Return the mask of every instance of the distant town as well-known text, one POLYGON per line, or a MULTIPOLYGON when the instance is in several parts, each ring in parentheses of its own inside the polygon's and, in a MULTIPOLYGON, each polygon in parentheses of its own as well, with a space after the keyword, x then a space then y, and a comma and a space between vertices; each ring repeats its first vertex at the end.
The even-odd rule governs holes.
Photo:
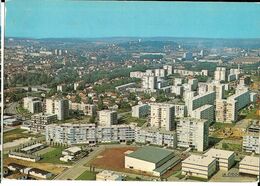
POLYGON ((5 179, 70 180, 170 181, 241 182, 254 182, 259 179, 260 135, 260 49, 259 40, 249 39, 240 40, 232 39, 162 38, 113 38, 91 39, 50 39, 6 38, 4 69, 4 88, 3 175, 5 179))

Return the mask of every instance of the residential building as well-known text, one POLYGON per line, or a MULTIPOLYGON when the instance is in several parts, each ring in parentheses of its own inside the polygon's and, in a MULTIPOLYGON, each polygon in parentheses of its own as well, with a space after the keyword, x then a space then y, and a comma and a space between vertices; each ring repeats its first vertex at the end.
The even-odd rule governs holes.
POLYGON ((153 76, 143 76, 142 79, 142 88, 144 89, 148 89, 153 90, 157 89, 157 77, 153 76))
POLYGON ((98 112, 99 120, 99 125, 104 126, 109 126, 117 124, 118 120, 117 122, 117 113, 116 111, 106 110, 102 110, 98 112))
POLYGON ((176 132, 174 131, 167 131, 163 129, 160 129, 148 127, 136 127, 135 132, 135 142, 138 143, 149 144, 161 146, 167 146, 172 148, 176 148, 177 146, 177 139, 176 132))
POLYGON ((29 111, 29 112, 35 114, 33 113, 38 113, 42 111, 42 100, 41 102, 40 98, 34 97, 26 97, 24 98, 23 99, 23 107, 29 111))
POLYGON ((191 116, 192 117, 198 119, 203 119, 207 120, 210 125, 214 120, 215 119, 215 115, 214 106, 212 105, 207 105, 209 104, 205 105, 204 105, 192 111, 191 116))
POLYGON ((194 110, 204 105, 214 105, 216 97, 216 92, 214 91, 209 91, 204 94, 200 95, 198 95, 190 99, 185 100, 185 104, 187 105, 188 115, 191 115, 193 110, 194 110))
POLYGON ((238 117, 238 112, 243 108, 247 106, 251 103, 250 98, 250 92, 247 90, 240 90, 235 94, 229 97, 225 100, 224 99, 216 101, 216 121, 219 122, 229 123, 237 121, 238 117))
POLYGON ((248 152, 260 154, 260 121, 258 120, 253 120, 251 125, 248 127, 246 132, 243 137, 243 151, 248 152))
POLYGON ((133 126, 129 125, 119 125, 103 126, 97 126, 94 124, 75 124, 65 123, 67 124, 55 125, 48 125, 46 128, 46 141, 49 142, 54 142, 64 144, 95 144, 99 142, 102 143, 118 142, 122 142, 133 141, 135 138, 135 130, 133 126))
POLYGON ((164 70, 165 68, 167 76, 173 74, 173 66, 171 65, 164 65, 163 68, 164 70))
POLYGON ((177 129, 176 127, 177 135, 177 145, 178 147, 189 148, 195 149, 199 151, 203 151, 207 149, 208 145, 208 141, 209 125, 207 121, 207 120, 191 118, 181 118, 177 123, 177 129))
POLYGON ((226 81, 227 73, 226 68, 224 67, 217 67, 214 74, 214 79, 217 81, 226 81))
POLYGON ((151 104, 151 112, 150 116, 151 118, 150 123, 151 127, 161 128, 165 128, 168 131, 170 131, 174 129, 175 128, 174 123, 174 105, 170 104, 160 103, 153 103, 155 104, 151 104))
POLYGON ((44 131, 46 126, 47 125, 48 125, 55 122, 57 119, 57 115, 55 114, 40 113, 38 114, 32 115, 31 118, 30 126, 30 130, 37 131, 37 132, 44 131))
POLYGON ((58 120, 64 120, 68 118, 69 114, 69 101, 65 99, 53 98, 49 98, 51 99, 46 99, 45 104, 45 112, 48 114, 56 114, 58 120))
POLYGON ((132 107, 132 117, 135 117, 140 118, 145 117, 149 114, 150 110, 150 106, 147 104, 140 104, 142 105, 137 105, 132 107))

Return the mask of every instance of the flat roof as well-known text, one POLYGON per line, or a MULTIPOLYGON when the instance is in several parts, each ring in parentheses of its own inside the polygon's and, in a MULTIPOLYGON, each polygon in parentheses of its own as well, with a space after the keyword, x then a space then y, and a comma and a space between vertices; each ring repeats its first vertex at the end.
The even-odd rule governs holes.
POLYGON ((203 154, 205 155, 213 157, 215 157, 227 159, 234 154, 234 151, 232 151, 217 149, 211 148, 210 150, 203 154))
POLYGON ((190 156, 181 162, 185 163, 199 165, 204 166, 208 166, 210 164, 214 161, 215 161, 215 158, 209 157, 211 156, 196 155, 192 155, 190 156))
POLYGON ((239 164, 244 164, 252 166, 258 166, 259 168, 260 159, 259 161, 260 157, 249 156, 245 156, 240 162, 239 164))
POLYGON ((70 147, 66 149, 64 150, 67 151, 74 153, 81 151, 81 148, 76 146, 72 146, 74 147, 70 147))
POLYGON ((142 147, 131 153, 126 155, 126 156, 138 159, 149 162, 156 163, 160 162, 163 159, 173 154, 173 152, 168 150, 162 149, 157 147, 145 146, 146 147, 142 147))
POLYGON ((23 151, 28 151, 33 149, 36 148, 43 146, 43 144, 39 143, 32 145, 24 148, 20 150, 23 151))

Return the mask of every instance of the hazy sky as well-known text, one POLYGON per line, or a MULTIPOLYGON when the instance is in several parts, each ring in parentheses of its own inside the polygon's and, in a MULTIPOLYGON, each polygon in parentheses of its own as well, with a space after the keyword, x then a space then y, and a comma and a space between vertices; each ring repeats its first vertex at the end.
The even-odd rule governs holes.
POLYGON ((149 37, 159 36, 221 38, 260 38, 260 4, 252 3, 185 3, 163 2, 100 2, 73 0, 11 0, 7 3, 6 36, 11 37, 51 38, 63 38, 67 37, 74 38, 104 37, 119 36, 126 36, 149 37))

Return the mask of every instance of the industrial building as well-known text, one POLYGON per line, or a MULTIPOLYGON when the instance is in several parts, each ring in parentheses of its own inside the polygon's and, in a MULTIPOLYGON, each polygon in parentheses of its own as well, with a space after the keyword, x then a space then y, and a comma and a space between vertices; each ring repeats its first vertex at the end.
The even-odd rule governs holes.
POLYGON ((151 174, 155 176, 160 176, 164 174, 168 170, 176 165, 182 160, 176 155, 172 151, 155 147, 146 146, 140 148, 135 151, 125 155, 125 168, 143 172, 151 174))

